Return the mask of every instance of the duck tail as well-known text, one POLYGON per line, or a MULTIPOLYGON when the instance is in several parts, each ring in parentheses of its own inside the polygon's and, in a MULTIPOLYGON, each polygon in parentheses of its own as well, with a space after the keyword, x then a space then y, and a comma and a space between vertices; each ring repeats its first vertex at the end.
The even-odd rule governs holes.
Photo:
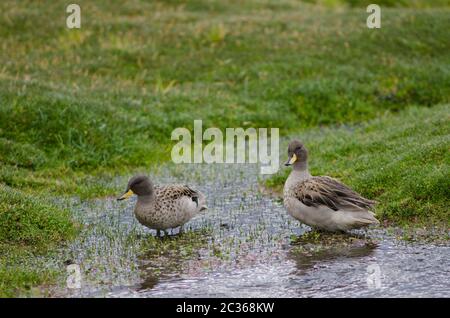
POLYGON ((374 213, 370 211, 368 211, 364 213, 359 213, 357 217, 356 215, 356 222, 360 224, 362 226, 375 225, 379 225, 380 223, 376 218, 374 213))

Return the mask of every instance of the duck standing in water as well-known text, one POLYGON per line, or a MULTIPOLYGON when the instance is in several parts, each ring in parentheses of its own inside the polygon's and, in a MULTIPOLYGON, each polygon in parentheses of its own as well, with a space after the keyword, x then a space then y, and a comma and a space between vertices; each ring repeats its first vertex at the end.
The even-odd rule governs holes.
POLYGON ((143 225, 151 229, 157 230, 157 236, 160 236, 160 231, 178 227, 183 225, 200 212, 207 209, 205 196, 199 191, 193 189, 186 185, 179 185, 155 186, 147 176, 143 175, 138 175, 131 178, 128 183, 125 193, 116 200, 123 200, 128 198, 135 194, 137 195, 137 202, 134 211, 136 219, 143 225))
POLYGON ((285 183, 283 192, 284 204, 289 214, 301 222, 318 229, 335 232, 355 229, 379 223, 374 214, 371 210, 376 202, 363 197, 345 185, 334 179, 326 176, 312 176, 308 170, 308 152, 304 145, 298 139, 290 142, 288 149, 288 160, 285 165, 294 167, 285 183))

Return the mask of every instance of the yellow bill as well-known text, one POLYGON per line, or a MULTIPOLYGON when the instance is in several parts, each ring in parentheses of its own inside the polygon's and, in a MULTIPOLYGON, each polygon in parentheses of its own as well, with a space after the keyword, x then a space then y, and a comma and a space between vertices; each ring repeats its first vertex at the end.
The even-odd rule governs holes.
POLYGON ((122 200, 127 199, 133 195, 134 193, 131 189, 129 190, 116 200, 122 200))
POLYGON ((297 160, 297 157, 295 153, 294 153, 288 162, 289 166, 290 165, 294 164, 297 160))

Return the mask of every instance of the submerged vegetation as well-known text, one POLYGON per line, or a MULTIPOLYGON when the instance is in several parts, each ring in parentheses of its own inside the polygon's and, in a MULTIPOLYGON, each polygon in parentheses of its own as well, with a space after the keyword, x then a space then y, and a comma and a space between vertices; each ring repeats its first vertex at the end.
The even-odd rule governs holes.
MULTIPOLYGON (((115 176, 162 163, 170 158, 170 132, 177 127, 191 128, 194 119, 202 119, 205 127, 279 127, 283 136, 301 136, 311 147, 313 172, 332 174, 381 202, 378 213, 388 220, 406 221, 429 219, 445 222, 449 219, 445 204, 448 197, 448 119, 450 96, 450 42, 448 38, 450 4, 446 1, 378 1, 383 7, 382 29, 370 31, 365 25, 367 0, 260 1, 233 2, 217 1, 129 1, 122 3, 107 0, 78 2, 82 10, 82 27, 78 31, 65 28, 65 1, 39 2, 5 0, 0 5, 0 188, 0 295, 13 295, 15 290, 51 281, 55 276, 46 269, 35 271, 22 260, 44 254, 76 232, 70 212, 52 203, 55 196, 90 198, 107 195, 117 190, 111 181, 115 176), (353 131, 354 126, 381 117, 353 131)), ((279 186, 285 175, 281 174, 270 180, 268 185, 279 186)))

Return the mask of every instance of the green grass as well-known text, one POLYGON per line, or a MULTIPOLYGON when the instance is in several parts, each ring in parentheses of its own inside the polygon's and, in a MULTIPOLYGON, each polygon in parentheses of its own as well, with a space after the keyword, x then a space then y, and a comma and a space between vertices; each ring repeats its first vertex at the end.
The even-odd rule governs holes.
POLYGON ((365 6, 355 6, 344 10, 306 4, 296 1, 249 1, 241 6, 220 1, 130 1, 126 4, 110 1, 82 1, 82 28, 76 31, 65 28, 64 1, 50 3, 3 1, 1 5, 0 30, 2 41, 0 80, 0 156, 0 181, 10 186, 37 191, 74 194, 84 197, 103 195, 112 190, 96 187, 86 190, 90 175, 101 177, 155 164, 167 160, 170 152, 170 133, 176 127, 192 127, 194 119, 203 118, 204 126, 231 127, 280 127, 282 135, 305 127, 365 121, 388 111, 396 112, 412 104, 427 106, 450 101, 450 43, 447 32, 450 28, 449 7, 426 9, 383 8, 383 28, 370 31, 365 25, 365 6))
MULTIPOLYGON (((450 195, 450 122, 450 105, 441 105, 430 108, 411 108, 396 116, 388 115, 354 128, 348 126, 333 128, 308 130, 291 137, 303 140, 309 150, 310 158, 310 170, 313 175, 329 175, 337 178, 366 196, 379 201, 376 211, 381 219, 400 223, 431 224, 450 225, 450 211, 447 206, 450 195)), ((280 191, 291 169, 284 169, 266 181, 267 186, 280 191)))
POLYGON ((60 277, 61 273, 53 267, 49 268, 48 263, 46 265, 44 255, 47 259, 51 253, 44 250, 37 251, 32 247, 16 246, 18 245, 8 246, 1 245, 0 248, 2 255, 0 258, 0 298, 21 296, 42 297, 43 295, 39 288, 35 288, 35 286, 52 284, 60 277), (36 257, 42 257, 41 259, 36 257))
POLYGON ((34 245, 34 246, 45 245, 63 240, 72 229, 73 225, 68 219, 70 215, 69 211, 59 209, 47 203, 43 203, 41 199, 21 192, 0 184, 0 241, 3 243, 13 244, 34 245))
POLYGON ((339 6, 362 7, 368 6, 370 4, 374 3, 378 4, 381 8, 388 7, 396 7, 419 8, 444 7, 450 5, 450 0, 433 0, 429 1, 423 0, 380 0, 376 1, 368 0, 305 0, 305 2, 327 6, 335 7, 339 6))
POLYGON ((75 226, 71 221, 70 212, 53 206, 36 197, 0 184, 0 297, 16 295, 17 290, 28 290, 34 285, 52 282, 56 275, 53 270, 44 266, 37 266, 33 260, 37 257, 45 255, 60 243, 72 237, 76 232, 75 226))
MULTIPOLYGON (((420 108, 450 102, 450 42, 448 38, 450 5, 446 0, 434 1, 378 1, 382 8, 382 29, 370 30, 365 26, 367 1, 322 0, 305 2, 290 0, 208 1, 204 0, 182 1, 78 1, 82 9, 82 29, 70 30, 65 27, 65 1, 4 1, 0 2, 0 184, 3 198, 13 193, 14 201, 2 201, 2 218, 10 219, 13 206, 23 206, 23 229, 33 229, 33 218, 39 218, 43 232, 30 232, 29 242, 34 242, 34 235, 63 238, 70 236, 69 225, 58 229, 52 225, 71 220, 68 214, 62 213, 45 198, 52 196, 77 196, 84 198, 110 195, 118 190, 107 185, 114 176, 159 164, 169 159, 171 131, 178 126, 192 128, 194 119, 202 119, 205 127, 280 127, 282 135, 316 127, 364 122, 388 113, 397 113, 413 104, 420 108)), ((11 221, 2 226, 2 235, 19 240, 26 232, 14 232, 11 221)), ((3 246, 20 246, 24 243, 4 241, 3 246)))

